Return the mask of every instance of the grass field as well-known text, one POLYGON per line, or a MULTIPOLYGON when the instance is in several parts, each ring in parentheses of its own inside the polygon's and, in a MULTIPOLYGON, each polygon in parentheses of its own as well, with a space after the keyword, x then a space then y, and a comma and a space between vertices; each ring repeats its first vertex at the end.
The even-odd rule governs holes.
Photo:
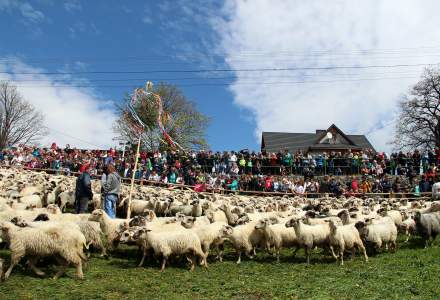
MULTIPOLYGON (((358 255, 354 261, 347 260, 345 266, 339 267, 333 260, 326 258, 320 253, 314 253, 311 266, 304 264, 304 252, 300 250, 296 258, 291 258, 291 251, 286 250, 279 265, 272 257, 262 253, 254 260, 245 259, 239 267, 235 263, 235 255, 232 250, 227 250, 224 263, 211 262, 209 272, 198 267, 192 274, 184 263, 173 263, 162 273, 158 273, 159 265, 152 261, 142 268, 137 267, 136 249, 131 247, 123 247, 108 261, 93 255, 85 271, 85 281, 74 280, 74 270, 70 269, 67 275, 55 282, 48 277, 55 272, 49 268, 47 278, 42 279, 38 278, 26 268, 18 267, 14 270, 9 280, 0 284, 0 299, 229 299, 296 299, 303 298, 326 299, 391 299, 407 299, 411 298, 430 299, 440 299, 440 250, 438 242, 431 248, 425 250, 417 237, 406 244, 399 242, 400 248, 396 253, 382 253, 370 258, 370 263, 365 263, 358 255)), ((8 250, 0 250, 0 256, 8 260, 8 250)))

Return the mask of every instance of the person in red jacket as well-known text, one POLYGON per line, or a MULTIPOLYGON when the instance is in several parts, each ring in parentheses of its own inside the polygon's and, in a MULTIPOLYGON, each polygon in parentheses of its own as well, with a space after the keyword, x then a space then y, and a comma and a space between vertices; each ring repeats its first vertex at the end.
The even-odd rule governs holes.
POLYGON ((356 176, 353 176, 351 183, 351 191, 354 193, 358 193, 359 189, 359 185, 358 180, 356 176))
POLYGON ((271 192, 272 190, 273 185, 272 184, 272 178, 273 177, 269 176, 267 178, 266 176, 265 183, 265 189, 267 192, 271 192))

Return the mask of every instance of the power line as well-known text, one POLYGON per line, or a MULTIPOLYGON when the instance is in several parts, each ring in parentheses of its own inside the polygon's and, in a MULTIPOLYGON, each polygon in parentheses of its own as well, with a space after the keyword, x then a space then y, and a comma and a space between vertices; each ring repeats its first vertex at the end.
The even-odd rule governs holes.
POLYGON ((237 69, 204 69, 182 70, 161 70, 139 71, 81 71, 59 72, 24 72, 4 71, 0 71, 0 74, 17 75, 62 75, 85 74, 143 74, 166 73, 203 73, 226 72, 255 72, 278 71, 289 71, 312 70, 324 70, 347 69, 358 69, 381 68, 397 68, 408 67, 431 66, 439 64, 439 63, 425 63, 421 64, 406 64, 384 65, 348 66, 337 66, 315 67, 300 67, 278 68, 257 68, 253 69, 249 68, 237 69))
MULTIPOLYGON (((386 80, 391 79, 395 80, 400 79, 413 79, 416 77, 394 77, 372 78, 352 79, 340 80, 336 80, 298 81, 293 81, 265 82, 258 82, 254 81, 250 82, 243 82, 215 83, 200 83, 180 84, 176 84, 180 87, 185 87, 208 86, 227 86, 232 84, 237 85, 277 85, 296 84, 319 83, 351 82, 364 81, 386 80)), ((55 84, 53 85, 17 85, 18 87, 23 88, 39 88, 60 87, 83 88, 103 87, 104 88, 132 88, 136 86, 136 84, 128 85, 68 85, 70 84, 60 85, 55 84)))
MULTIPOLYGON (((117 60, 119 61, 124 59, 131 60, 151 60, 155 61, 158 57, 167 58, 192 57, 222 57, 256 56, 265 55, 272 57, 279 55, 289 55, 296 54, 300 56, 304 56, 328 54, 333 55, 361 54, 363 55, 368 53, 387 54, 398 54, 403 52, 414 51, 420 52, 420 50, 431 51, 436 51, 440 50, 440 45, 435 46, 406 47, 398 48, 377 48, 355 49, 340 50, 330 49, 305 50, 297 49, 277 49, 276 51, 254 50, 244 50, 233 53, 223 54, 208 53, 189 51, 179 51, 179 53, 167 54, 149 54, 148 57, 135 56, 115 57, 88 57, 76 56, 68 57, 67 59, 76 60, 85 60, 104 61, 117 60)), ((46 57, 26 57, 30 60, 36 61, 39 60, 54 61, 66 60, 67 57, 54 57, 50 58, 46 57)), ((13 57, 0 59, 0 61, 14 61, 17 59, 13 57)))
MULTIPOLYGON (((230 75, 232 76, 212 77, 200 76, 196 77, 162 78, 151 78, 149 79, 156 82, 167 81, 176 81, 183 80, 181 81, 192 80, 230 80, 239 78, 242 79, 275 79, 296 78, 297 76, 276 75, 266 76, 244 76, 230 75)), ((100 78, 96 79, 80 78, 56 79, 53 80, 49 79, 34 78, 30 79, 15 79, 12 81, 17 82, 63 82, 70 81, 68 82, 76 81, 80 83, 95 82, 118 82, 141 81, 145 81, 145 78, 128 78, 106 79, 100 78)), ((396 74, 419 75, 419 72, 411 71, 390 71, 388 72, 380 72, 358 73, 344 73, 314 74, 301 74, 301 77, 318 77, 333 76, 331 77, 339 76, 344 77, 348 76, 365 75, 381 75, 396 74)))

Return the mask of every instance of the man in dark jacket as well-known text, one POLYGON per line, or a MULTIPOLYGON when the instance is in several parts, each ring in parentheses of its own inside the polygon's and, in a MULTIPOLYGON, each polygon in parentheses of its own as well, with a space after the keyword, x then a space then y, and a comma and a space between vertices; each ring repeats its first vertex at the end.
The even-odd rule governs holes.
POLYGON ((91 185, 91 181, 89 172, 90 172, 90 164, 86 164, 81 167, 81 173, 76 182, 75 199, 75 203, 76 213, 78 214, 87 212, 89 200, 92 200, 93 196, 91 185))

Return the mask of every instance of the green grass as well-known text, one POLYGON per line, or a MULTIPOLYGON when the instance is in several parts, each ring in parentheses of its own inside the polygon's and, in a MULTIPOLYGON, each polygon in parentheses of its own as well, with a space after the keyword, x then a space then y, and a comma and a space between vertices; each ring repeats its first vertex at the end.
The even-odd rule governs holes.
MULTIPOLYGON (((312 257, 312 264, 308 267, 304 262, 304 252, 299 250, 296 258, 292 258, 290 250, 284 250, 281 263, 277 264, 272 257, 262 253, 253 260, 245 259, 239 267, 235 263, 235 253, 228 248, 223 263, 211 262, 209 272, 198 267, 192 274, 183 262, 172 262, 163 273, 159 273, 159 265, 155 262, 148 262, 144 268, 137 268, 136 248, 125 246, 118 250, 110 260, 105 260, 93 255, 85 271, 86 280, 80 281, 73 278, 74 270, 70 269, 66 276, 56 281, 49 278, 56 271, 50 267, 46 269, 48 276, 43 279, 38 278, 28 269, 23 267, 25 260, 13 271, 9 280, 0 284, 0 299, 193 299, 298 299, 303 298, 326 299, 378 299, 401 298, 440 299, 440 248, 437 244, 427 250, 423 249, 419 239, 414 237, 408 244, 399 243, 400 247, 396 253, 382 253, 370 258, 370 263, 365 263, 358 254, 353 262, 347 256, 346 265, 340 267, 331 258, 325 258, 318 250, 312 257)), ((8 250, 0 250, 0 256, 9 260, 8 250)))

